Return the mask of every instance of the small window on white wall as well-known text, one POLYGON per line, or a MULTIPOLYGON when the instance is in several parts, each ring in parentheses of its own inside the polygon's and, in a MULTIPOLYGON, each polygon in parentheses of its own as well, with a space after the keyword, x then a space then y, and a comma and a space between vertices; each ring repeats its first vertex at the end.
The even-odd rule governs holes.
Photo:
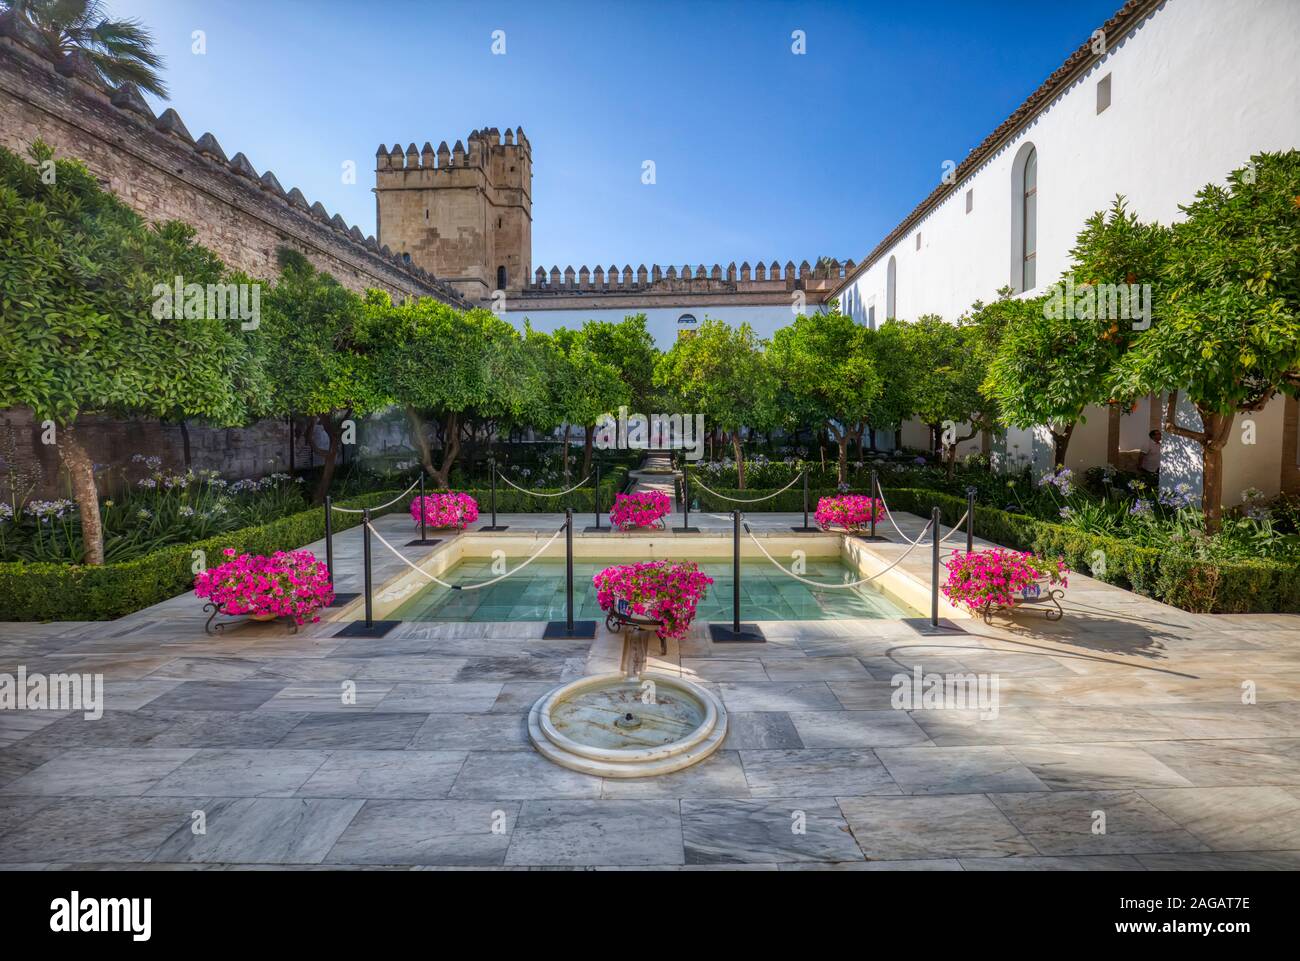
POLYGON ((1107 74, 1098 81, 1096 91, 1096 113, 1099 114, 1104 111, 1110 106, 1111 100, 1111 74, 1107 74))
POLYGON ((915 246, 918 251, 921 249, 921 242, 922 240, 921 233, 918 231, 916 235, 915 242, 915 246))
POLYGON ((973 209, 973 188, 966 191, 965 204, 965 211, 969 214, 973 209))

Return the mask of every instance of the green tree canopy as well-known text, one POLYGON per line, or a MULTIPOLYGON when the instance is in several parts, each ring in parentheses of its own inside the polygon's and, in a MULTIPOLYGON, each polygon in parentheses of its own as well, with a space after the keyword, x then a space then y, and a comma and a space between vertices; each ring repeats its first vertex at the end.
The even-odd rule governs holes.
POLYGON ((1203 507, 1210 528, 1218 527, 1222 505, 1222 451, 1230 436, 1236 414, 1258 411, 1277 393, 1300 394, 1300 150, 1254 155, 1249 165, 1230 173, 1226 185, 1210 184, 1199 190, 1195 201, 1181 208, 1186 218, 1172 226, 1168 254, 1163 271, 1158 322, 1137 339, 1114 371, 1113 390, 1123 398, 1167 390, 1184 392, 1201 417, 1200 429, 1181 426, 1175 420, 1176 402, 1171 396, 1165 429, 1197 442, 1203 455, 1203 507))
POLYGON ((367 295, 359 340, 373 354, 395 402, 405 407, 423 468, 439 486, 446 487, 460 450, 462 425, 471 418, 510 420, 543 410, 535 368, 523 350, 522 338, 511 324, 486 309, 459 310, 430 298, 418 298, 396 306, 385 292, 372 291, 367 295), (433 466, 431 444, 425 428, 427 418, 438 423, 442 440, 442 456, 438 467, 433 466))
POLYGON ((724 322, 706 318, 692 336, 679 339, 660 359, 655 369, 655 385, 671 390, 683 406, 682 415, 702 413, 711 429, 718 428, 730 434, 737 465, 739 487, 744 488, 743 427, 762 428, 776 420, 778 380, 765 359, 762 342, 746 322, 733 329, 724 322))
POLYGON ((0 383, 0 408, 27 405, 38 419, 54 421, 62 461, 69 471, 80 514, 87 563, 103 563, 103 546, 93 464, 77 434, 76 420, 82 413, 103 412, 118 416, 197 417, 226 427, 243 423, 259 383, 250 333, 241 331, 239 322, 210 316, 208 310, 159 310, 157 286, 170 290, 176 277, 186 284, 213 284, 228 279, 216 255, 195 243, 193 229, 176 221, 152 227, 101 187, 80 162, 53 159, 50 147, 37 143, 30 163, 0 147, 0 365, 6 372, 0 383))
POLYGON ((1144 223, 1128 210, 1121 195, 1108 211, 1098 211, 1087 220, 1071 252, 1072 269, 1047 296, 1030 300, 1005 297, 987 306, 977 304, 973 311, 978 322, 997 325, 1000 335, 989 365, 983 389, 1001 405, 1005 422, 1020 428, 1047 424, 1054 439, 1054 464, 1063 465, 1071 435, 1088 406, 1110 403, 1110 383, 1115 365, 1136 337, 1153 321, 1153 293, 1167 245, 1167 230, 1155 223, 1144 223))
POLYGON ((361 343, 359 327, 363 319, 363 300, 326 274, 316 271, 301 254, 284 248, 278 253, 282 272, 278 283, 263 300, 263 318, 258 332, 271 389, 271 412, 281 416, 300 414, 308 415, 307 436, 312 447, 323 459, 324 469, 314 498, 320 503, 329 491, 347 421, 386 407, 392 402, 369 345, 361 343), (313 430, 319 424, 329 439, 324 449, 317 446, 313 430))
POLYGON ((911 413, 931 428, 935 449, 944 451, 950 473, 954 468, 957 445, 976 436, 982 430, 996 430, 998 415, 997 405, 980 390, 984 372, 980 362, 986 332, 976 324, 949 324, 937 315, 923 315, 914 322, 887 320, 881 329, 892 328, 886 336, 901 344, 906 355, 906 374, 911 385, 909 404, 911 413), (967 432, 960 435, 960 427, 967 425, 967 432))
POLYGON ((839 481, 848 482, 848 445, 851 440, 860 438, 884 389, 869 339, 870 331, 839 311, 833 303, 828 311, 797 316, 792 324, 777 330, 766 353, 773 370, 780 379, 782 405, 789 402, 802 413, 810 413, 827 431, 838 446, 839 481))

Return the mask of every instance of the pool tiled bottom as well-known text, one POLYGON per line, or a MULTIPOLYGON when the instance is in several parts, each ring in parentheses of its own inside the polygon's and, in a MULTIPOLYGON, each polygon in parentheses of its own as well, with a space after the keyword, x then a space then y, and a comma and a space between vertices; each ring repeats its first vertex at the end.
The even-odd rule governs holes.
MULTIPOLYGON (((514 576, 484 589, 455 591, 434 584, 410 598, 389 616, 402 621, 512 622, 558 620, 565 616, 565 569, 563 560, 538 560, 514 576)), ((868 585, 857 588, 818 590, 793 579, 761 559, 741 562, 741 613, 746 620, 829 620, 847 618, 902 618, 917 614, 868 585)), ((733 572, 730 562, 704 563, 700 568, 715 580, 697 614, 699 621, 730 620, 732 613, 733 572)), ((592 579, 597 572, 619 560, 585 560, 574 564, 575 618, 600 620, 605 616, 597 604, 592 579)), ((455 565, 441 579, 459 586, 480 583, 499 575, 489 558, 468 558, 455 565)), ((838 560, 808 559, 803 576, 811 580, 833 584, 855 580, 860 576, 838 560)), ((508 559, 506 569, 513 569, 521 560, 508 559)))

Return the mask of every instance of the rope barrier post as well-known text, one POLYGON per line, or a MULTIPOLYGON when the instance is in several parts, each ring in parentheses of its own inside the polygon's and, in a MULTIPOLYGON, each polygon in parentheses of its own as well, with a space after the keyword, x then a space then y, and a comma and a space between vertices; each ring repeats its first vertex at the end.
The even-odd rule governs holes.
POLYGON ((808 522, 809 510, 809 486, 808 473, 805 467, 803 474, 803 489, 802 493, 803 505, 803 526, 799 527, 791 527, 792 531, 802 533, 808 533, 819 532, 821 528, 810 527, 808 522))
POLYGON ((874 468, 871 472, 871 494, 872 504, 869 534, 861 539, 871 542, 884 542, 888 539, 876 533, 878 507, 883 506, 883 499, 880 492, 878 473, 874 468))
POLYGON ((401 622, 396 620, 375 620, 373 614, 373 573, 371 547, 371 511, 367 507, 362 514, 364 605, 365 617, 364 621, 353 621, 335 636, 344 637, 383 637, 401 622))
POLYGON ((683 454, 682 478, 683 500, 683 525, 672 529, 674 533, 700 533, 699 528, 691 526, 689 521, 690 503, 690 496, 688 464, 683 454))
POLYGON ((421 467, 418 479, 419 483, 420 525, 420 537, 407 542, 406 546, 432 546, 440 543, 441 539, 431 539, 427 537, 426 528, 426 504, 425 473, 421 467))
POLYGON ((732 513, 733 525, 733 619, 731 624, 709 623, 710 639, 716 643, 765 643, 765 636, 757 624, 741 624, 741 546, 740 542, 741 522, 741 512, 735 509, 732 513))
POLYGON ((565 508, 566 557, 566 621, 549 621, 543 633, 543 639, 552 639, 573 638, 590 639, 595 637, 596 622, 592 620, 575 621, 574 616, 573 589, 574 576, 573 569, 573 508, 565 508))
POLYGON ((491 475, 491 525, 481 528, 482 531, 498 532, 508 529, 508 525, 498 525, 497 520, 497 470, 493 465, 491 475))
POLYGON ((598 462, 595 467, 595 485, 593 490, 594 512, 594 524, 585 528, 584 533, 602 533, 607 529, 601 526, 600 490, 600 467, 598 462))
POLYGON ((975 487, 968 487, 967 491, 968 497, 968 501, 966 531, 966 552, 968 555, 973 553, 973 525, 975 517, 975 487))
MULTIPOLYGON (((333 531, 332 516, 334 510, 331 495, 326 495, 324 502, 325 519, 324 517, 325 538, 326 566, 329 572, 329 580, 332 591, 335 587, 334 572, 333 531)), ((328 606, 333 607, 342 607, 352 602, 359 595, 355 592, 345 593, 334 591, 334 598, 328 606)))
POLYGON ((932 532, 932 570, 931 611, 930 624, 932 628, 939 628, 938 612, 939 608, 939 588, 938 584, 940 567, 940 543, 941 537, 940 508, 936 506, 932 508, 931 522, 932 532))

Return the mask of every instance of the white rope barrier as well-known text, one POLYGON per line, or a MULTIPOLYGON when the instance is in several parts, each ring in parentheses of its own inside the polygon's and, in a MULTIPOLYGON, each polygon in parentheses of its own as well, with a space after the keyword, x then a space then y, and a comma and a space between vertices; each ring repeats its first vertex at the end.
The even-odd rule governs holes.
MULTIPOLYGON (((419 482, 419 476, 403 493, 386 503, 375 507, 366 508, 373 512, 390 506, 403 498, 418 486, 419 482)), ((332 510, 343 513, 356 514, 363 514, 365 509, 345 509, 331 504, 332 510)))
POLYGON ((953 525, 948 534, 943 536, 940 541, 941 544, 945 543, 952 536, 962 529, 962 525, 968 520, 970 513, 969 508, 967 511, 957 523, 953 525))
POLYGON ((879 488, 877 493, 882 504, 885 508, 887 518, 899 536, 906 542, 910 544, 917 544, 925 535, 924 529, 916 541, 904 534, 893 519, 892 512, 884 498, 883 488, 879 488))
MULTIPOLYGON (((874 580, 878 578, 900 564, 921 541, 914 542, 889 566, 870 576, 853 582, 838 584, 829 584, 810 580, 794 573, 783 566, 773 558, 754 535, 746 522, 745 529, 751 539, 767 559, 775 566, 788 576, 805 584, 818 589, 852 589, 874 580)), ((927 522, 926 527, 922 532, 922 539, 933 522, 927 522)))
POLYGON ((553 534, 541 548, 514 569, 490 580, 468 585, 457 585, 446 582, 418 567, 403 555, 380 535, 372 525, 367 525, 372 535, 392 553, 418 574, 439 585, 454 590, 470 591, 488 587, 514 575, 526 567, 546 550, 565 529, 564 524, 553 534))
POLYGON ((523 493, 538 497, 555 498, 564 496, 583 486, 594 475, 590 473, 580 482, 567 490, 556 493, 547 493, 536 491, 531 491, 521 487, 508 479, 499 470, 495 472, 505 483, 523 493))
POLYGON ((712 490, 697 479, 694 483, 708 493, 714 496, 733 503, 744 504, 757 503, 771 499, 783 493, 791 487, 804 475, 802 471, 787 485, 774 493, 759 498, 743 500, 729 497, 712 490))

